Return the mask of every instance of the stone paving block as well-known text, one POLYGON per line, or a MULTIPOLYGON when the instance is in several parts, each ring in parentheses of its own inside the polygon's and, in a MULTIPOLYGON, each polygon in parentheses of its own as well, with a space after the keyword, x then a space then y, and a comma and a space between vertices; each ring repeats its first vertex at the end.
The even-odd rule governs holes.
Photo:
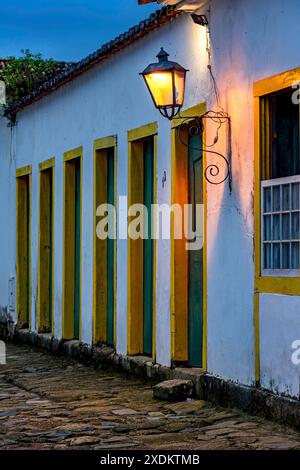
POLYGON ((187 401, 173 404, 169 405, 166 406, 165 409, 171 411, 176 414, 187 414, 194 413, 200 410, 205 407, 207 403, 205 401, 201 400, 189 400, 187 401))
POLYGON ((172 380, 165 381, 158 384, 153 387, 153 398, 166 401, 182 401, 192 396, 193 392, 193 382, 189 380, 174 379, 172 380))
POLYGON ((60 354, 61 350, 62 350, 63 340, 60 340, 56 338, 53 338, 51 348, 52 354, 56 355, 60 354))
POLYGON ((62 349, 63 353, 71 357, 78 358, 80 357, 80 345, 79 341, 75 340, 71 340, 69 341, 65 341, 62 345, 62 349))
POLYGON ((49 352, 51 351, 52 341, 52 335, 50 334, 39 334, 37 337, 37 346, 40 348, 44 349, 49 352))

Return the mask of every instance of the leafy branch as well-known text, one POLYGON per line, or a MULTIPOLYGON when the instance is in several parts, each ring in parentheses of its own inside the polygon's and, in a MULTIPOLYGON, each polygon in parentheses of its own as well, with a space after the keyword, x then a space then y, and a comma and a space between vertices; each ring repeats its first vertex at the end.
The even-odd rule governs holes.
POLYGON ((57 74, 69 68, 71 64, 63 62, 57 62, 52 59, 44 59, 40 53, 34 54, 28 49, 21 51, 22 55, 19 57, 11 56, 2 61, 0 59, 0 80, 5 81, 6 87, 7 101, 12 102, 28 94, 41 84, 45 82, 57 74))

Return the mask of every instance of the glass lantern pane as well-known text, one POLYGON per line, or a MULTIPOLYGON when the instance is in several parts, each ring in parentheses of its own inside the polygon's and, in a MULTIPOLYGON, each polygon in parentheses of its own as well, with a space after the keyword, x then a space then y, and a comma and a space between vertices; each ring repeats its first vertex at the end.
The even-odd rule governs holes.
POLYGON ((145 79, 155 102, 156 106, 171 106, 173 103, 173 91, 172 72, 154 72, 145 76, 145 79))
POLYGON ((185 73, 181 72, 175 72, 174 76, 175 80, 175 90, 176 104, 182 106, 184 101, 185 80, 185 73))

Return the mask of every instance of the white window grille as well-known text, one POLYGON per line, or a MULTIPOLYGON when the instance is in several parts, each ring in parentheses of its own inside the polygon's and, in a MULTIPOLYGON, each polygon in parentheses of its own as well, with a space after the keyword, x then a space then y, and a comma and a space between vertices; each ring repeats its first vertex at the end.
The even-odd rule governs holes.
POLYGON ((261 235, 262 247, 262 275, 269 276, 287 276, 294 277, 299 276, 300 262, 299 258, 300 236, 300 175, 290 177, 270 180, 261 182, 261 225, 262 231, 261 235))

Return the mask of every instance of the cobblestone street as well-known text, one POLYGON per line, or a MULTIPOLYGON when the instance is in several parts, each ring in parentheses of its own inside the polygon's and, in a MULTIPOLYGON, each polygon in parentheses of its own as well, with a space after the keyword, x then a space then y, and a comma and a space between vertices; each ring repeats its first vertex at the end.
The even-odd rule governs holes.
POLYGON ((141 382, 126 379, 121 375, 99 371, 81 364, 69 358, 53 357, 45 353, 34 351, 26 346, 7 345, 7 366, 0 366, 0 449, 29 449, 33 450, 46 449, 93 449, 97 450, 146 449, 191 449, 195 450, 210 449, 300 449, 300 433, 235 411, 212 407, 207 403, 192 400, 173 404, 153 400, 151 386, 141 382))

